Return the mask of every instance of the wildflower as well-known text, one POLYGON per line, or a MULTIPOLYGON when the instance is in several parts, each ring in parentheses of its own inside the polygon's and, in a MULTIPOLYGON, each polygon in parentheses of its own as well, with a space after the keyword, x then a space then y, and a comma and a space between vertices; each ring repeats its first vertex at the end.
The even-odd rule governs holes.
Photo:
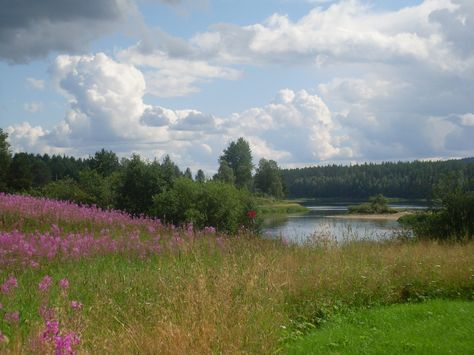
POLYGON ((42 340, 45 341, 50 341, 59 334, 59 322, 54 320, 50 320, 52 321, 46 321, 45 326, 45 328, 42 334, 42 340))
POLYGON ((64 290, 67 290, 69 287, 69 283, 68 279, 61 279, 59 282, 60 287, 64 290))
POLYGON ((45 292, 47 292, 52 284, 52 278, 48 275, 46 275, 39 284, 39 287, 40 291, 45 292))
POLYGON ((250 219, 252 219, 256 218, 257 214, 257 212, 253 210, 249 210, 247 213, 247 217, 250 219))
POLYGON ((82 309, 83 306, 82 303, 76 300, 72 300, 71 303, 71 308, 76 311, 82 309))
POLYGON ((5 314, 4 319, 6 321, 11 323, 15 323, 19 322, 20 318, 19 316, 19 312, 17 311, 13 311, 15 312, 9 312, 5 314))
POLYGON ((53 308, 49 308, 44 305, 41 305, 39 309, 39 314, 45 321, 52 320, 56 317, 56 313, 54 309, 53 308))
POLYGON ((1 331, 0 332, 0 343, 6 342, 4 341, 6 340, 5 337, 1 331))
POLYGON ((68 334, 64 336, 56 336, 54 339, 56 347, 55 352, 55 354, 59 355, 60 354, 74 354, 74 351, 73 346, 77 346, 80 342, 80 338, 77 334, 73 332, 68 334))
POLYGON ((19 287, 18 286, 17 280, 14 276, 10 276, 0 287, 0 289, 2 293, 7 294, 9 293, 11 289, 19 287))

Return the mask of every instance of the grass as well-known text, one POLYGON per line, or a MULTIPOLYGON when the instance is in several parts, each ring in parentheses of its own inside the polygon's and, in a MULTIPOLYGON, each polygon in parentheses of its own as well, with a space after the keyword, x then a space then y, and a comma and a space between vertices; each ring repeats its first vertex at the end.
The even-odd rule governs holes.
POLYGON ((267 198, 258 198, 257 200, 258 208, 258 212, 264 215, 288 214, 307 213, 308 209, 300 204, 298 201, 292 200, 278 200, 267 198))
MULTIPOLYGON (((357 243, 335 248, 286 247, 278 243, 247 238, 230 240, 223 251, 210 251, 205 240, 191 250, 177 255, 141 259, 112 256, 77 262, 50 263, 39 270, 30 270, 16 273, 20 287, 9 299, 3 300, 4 306, 18 309, 25 321, 20 324, 23 334, 32 334, 39 326, 39 319, 36 313, 39 298, 34 291, 40 279, 47 273, 55 280, 65 277, 70 278, 72 298, 81 300, 84 305, 84 324, 82 332, 82 350, 91 351, 129 353, 273 353, 296 334, 304 333, 323 324, 344 310, 364 306, 384 305, 412 300, 441 297, 472 299, 474 284, 472 276, 474 244, 458 245, 441 245, 434 243, 399 244, 357 243)), ((21 346, 28 346, 27 336, 21 340, 21 346)), ((52 297, 59 297, 57 289, 52 297)))
POLYGON ((320 329, 299 341, 292 343, 285 350, 288 354, 392 354, 472 354, 474 347, 473 331, 474 327, 474 302, 441 300, 432 300, 418 304, 401 304, 371 309, 363 309, 343 315, 337 317, 320 329))
MULTIPOLYGON (((466 300, 474 300, 474 242, 446 244, 429 241, 348 242, 340 246, 316 240, 312 245, 299 246, 261 239, 247 234, 221 239, 212 233, 183 240, 182 247, 163 251, 159 254, 142 258, 136 255, 113 254, 77 260, 42 260, 38 269, 28 268, 21 264, 12 264, 0 269, 0 285, 12 274, 18 279, 18 287, 8 294, 0 293, 0 331, 10 339, 8 343, 0 343, 0 353, 31 353, 32 340, 45 325, 37 312, 44 298, 37 286, 45 275, 50 275, 55 283, 48 297, 51 304, 60 310, 66 299, 57 283, 60 279, 69 278, 68 299, 81 301, 84 306, 76 329, 81 335, 80 353, 142 353, 146 354, 217 353, 248 353, 269 354, 284 349, 286 345, 356 309, 440 298, 466 300), (3 320, 6 310, 20 312, 20 323, 14 326, 3 320)), ((53 230, 49 219, 33 223, 28 219, 19 224, 17 219, 4 217, 0 229, 53 230)), ((103 227, 79 222, 59 221, 63 236, 70 232, 85 229, 98 235, 103 227)), ((111 235, 118 236, 134 226, 110 226, 111 235)), ((169 228, 162 231, 174 237, 177 233, 186 239, 186 232, 169 228)), ((141 238, 146 239, 148 230, 141 228, 141 238)))

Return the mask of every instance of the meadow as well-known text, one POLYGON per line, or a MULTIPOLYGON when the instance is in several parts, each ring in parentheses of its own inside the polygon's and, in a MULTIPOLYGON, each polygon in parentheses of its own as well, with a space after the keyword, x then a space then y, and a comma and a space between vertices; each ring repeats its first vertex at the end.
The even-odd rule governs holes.
POLYGON ((256 353, 263 354, 289 351, 288 346, 305 339, 315 331, 356 310, 368 310, 395 304, 416 303, 434 299, 473 301, 474 295, 474 242, 442 243, 433 241, 395 240, 382 242, 350 241, 337 245, 326 240, 316 240, 306 245, 291 245, 282 240, 264 240, 243 229, 233 236, 223 234, 211 227, 196 231, 192 225, 178 227, 145 217, 133 217, 125 213, 32 197, 0 194, 0 353, 130 353, 151 354, 256 353))

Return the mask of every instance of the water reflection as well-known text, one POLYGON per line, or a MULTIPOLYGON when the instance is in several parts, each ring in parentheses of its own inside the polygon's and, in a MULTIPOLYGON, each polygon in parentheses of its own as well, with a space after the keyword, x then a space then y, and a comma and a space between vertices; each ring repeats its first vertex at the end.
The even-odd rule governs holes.
MULTIPOLYGON (((310 212, 306 214, 273 217, 269 218, 265 221, 264 228, 265 235, 270 238, 282 238, 288 241, 302 243, 311 238, 328 238, 339 242, 350 239, 381 239, 390 238, 401 232, 401 226, 397 221, 389 220, 376 220, 354 219, 331 218, 330 216, 345 214, 350 204, 340 202, 331 204, 307 206, 310 212)), ((417 204, 394 204, 390 207, 399 208, 422 209, 427 207, 417 204)))

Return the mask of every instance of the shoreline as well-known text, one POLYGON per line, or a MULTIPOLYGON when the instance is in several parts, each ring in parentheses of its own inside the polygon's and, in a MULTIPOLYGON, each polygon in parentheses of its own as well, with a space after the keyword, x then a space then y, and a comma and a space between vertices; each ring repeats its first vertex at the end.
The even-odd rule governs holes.
POLYGON ((337 215, 327 216, 327 218, 346 219, 355 220, 359 219, 360 220, 379 220, 392 221, 396 221, 401 217, 412 213, 413 212, 405 211, 401 211, 403 212, 399 212, 391 214, 353 214, 337 215))

